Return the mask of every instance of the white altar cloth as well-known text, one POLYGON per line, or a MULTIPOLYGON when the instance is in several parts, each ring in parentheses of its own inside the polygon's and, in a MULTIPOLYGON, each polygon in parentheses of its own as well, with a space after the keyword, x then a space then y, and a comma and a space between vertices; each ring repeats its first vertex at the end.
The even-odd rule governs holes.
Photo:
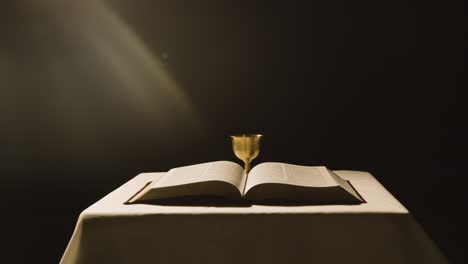
POLYGON ((359 205, 332 205, 276 206, 254 205, 242 207, 190 206, 169 206, 142 204, 125 205, 125 201, 150 181, 159 178, 164 173, 141 173, 82 212, 79 218, 74 232, 61 260, 61 264, 90 263, 263 263, 361 263, 448 263, 444 256, 405 208, 369 173, 356 171, 334 171, 339 175, 350 182, 367 202, 359 205))

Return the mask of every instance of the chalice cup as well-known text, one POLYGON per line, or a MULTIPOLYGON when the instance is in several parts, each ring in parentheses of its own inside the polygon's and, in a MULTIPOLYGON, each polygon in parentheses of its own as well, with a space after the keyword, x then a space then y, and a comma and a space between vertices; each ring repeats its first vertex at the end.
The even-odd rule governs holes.
POLYGON ((240 159, 244 162, 244 168, 246 174, 250 171, 250 165, 251 161, 257 157, 260 151, 260 140, 263 135, 259 134, 240 134, 231 136, 232 141, 232 145, 233 151, 236 157, 240 159))

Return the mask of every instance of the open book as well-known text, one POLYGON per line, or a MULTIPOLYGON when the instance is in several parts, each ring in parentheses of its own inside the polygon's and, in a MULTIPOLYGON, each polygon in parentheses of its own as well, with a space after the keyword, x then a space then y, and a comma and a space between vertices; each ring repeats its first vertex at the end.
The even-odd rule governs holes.
POLYGON ((129 203, 137 203, 163 199, 200 196, 209 197, 219 197, 234 201, 246 200, 255 203, 285 202, 302 203, 359 203, 364 201, 350 184, 324 166, 302 166, 273 162, 262 163, 254 167, 247 175, 241 166, 233 162, 227 161, 216 161, 172 169, 161 177, 150 183, 126 202, 129 203))

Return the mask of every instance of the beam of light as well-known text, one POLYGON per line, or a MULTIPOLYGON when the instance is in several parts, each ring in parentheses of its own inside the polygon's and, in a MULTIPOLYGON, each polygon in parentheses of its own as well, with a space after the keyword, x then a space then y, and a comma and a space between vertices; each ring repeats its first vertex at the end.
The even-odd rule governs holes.
POLYGON ((104 160, 113 161, 122 158, 134 160, 179 157, 180 148, 190 149, 198 136, 206 136, 210 131, 202 121, 199 113, 173 76, 168 72, 168 66, 160 61, 144 43, 106 2, 97 0, 44 0, 40 1, 13 1, 9 23, 3 23, 0 27, 5 29, 0 46, 0 111, 0 117, 7 128, 0 132, 1 139, 6 134, 11 147, 8 155, 25 157, 38 163, 58 166, 59 160, 74 162, 86 161, 100 163, 104 160))
POLYGON ((96 48, 96 55, 101 54, 102 57, 121 79, 128 92, 132 95, 149 111, 154 114, 159 113, 159 118, 170 117, 171 113, 170 111, 176 108, 189 115, 187 118, 198 119, 195 109, 176 81, 172 78, 159 59, 156 58, 146 46, 144 42, 128 27, 109 6, 102 2, 98 1, 91 1, 87 4, 93 5, 87 8, 89 28, 81 27, 81 36, 96 48))
MULTIPOLYGON (((123 93, 134 102, 134 106, 141 108, 142 113, 155 122, 163 123, 169 123, 184 119, 193 126, 202 127, 201 117, 177 82, 169 73, 160 59, 153 55, 151 51, 145 44, 129 27, 109 5, 101 1, 88 1, 46 1, 41 4, 47 5, 47 10, 52 12, 56 22, 66 32, 66 36, 76 49, 82 49, 78 52, 86 52, 87 56, 92 56, 87 67, 105 72, 112 80, 112 87, 101 87, 110 93, 123 93)), ((64 69, 57 69, 57 75, 64 75, 64 69)))

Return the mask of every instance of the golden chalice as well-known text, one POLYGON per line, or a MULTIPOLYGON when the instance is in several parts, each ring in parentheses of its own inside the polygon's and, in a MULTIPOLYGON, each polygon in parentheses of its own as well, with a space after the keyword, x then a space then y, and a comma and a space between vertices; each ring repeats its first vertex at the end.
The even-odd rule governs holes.
POLYGON ((231 136, 232 142, 232 147, 235 155, 244 162, 245 166, 244 169, 247 174, 250 170, 250 162, 257 157, 260 151, 260 140, 263 135, 259 134, 240 134, 231 136))

